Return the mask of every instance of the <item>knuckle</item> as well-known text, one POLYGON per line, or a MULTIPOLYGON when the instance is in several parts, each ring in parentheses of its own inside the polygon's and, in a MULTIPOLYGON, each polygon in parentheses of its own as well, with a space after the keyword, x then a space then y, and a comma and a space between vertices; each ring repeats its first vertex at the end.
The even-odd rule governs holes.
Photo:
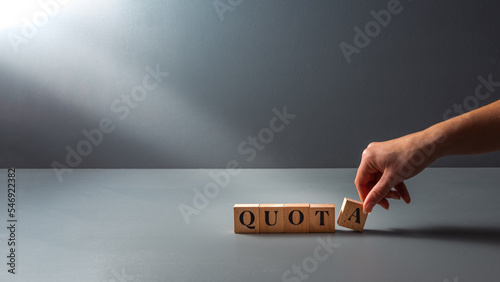
POLYGON ((372 158, 376 152, 377 149, 376 148, 377 143, 376 142, 372 142, 365 148, 362 154, 362 157, 365 158, 372 158))
POLYGON ((373 155, 373 150, 369 148, 367 148, 363 151, 362 156, 362 158, 367 159, 367 158, 371 158, 373 155))
POLYGON ((360 181, 357 177, 354 181, 355 186, 358 188, 360 188, 362 185, 361 181, 360 181))
POLYGON ((375 189, 371 191, 372 194, 375 199, 380 200, 384 198, 387 193, 384 193, 384 192, 377 189, 375 189))

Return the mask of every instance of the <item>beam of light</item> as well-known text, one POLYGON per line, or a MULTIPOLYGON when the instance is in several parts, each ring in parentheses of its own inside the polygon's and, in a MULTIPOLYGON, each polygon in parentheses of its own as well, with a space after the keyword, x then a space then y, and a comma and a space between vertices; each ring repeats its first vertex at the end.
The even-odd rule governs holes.
MULTIPOLYGON (((231 150, 236 153, 236 146, 242 141, 227 124, 212 118, 210 112, 201 105, 183 99, 185 89, 171 89, 166 81, 158 86, 138 108, 130 108, 131 116, 124 120, 119 119, 121 112, 116 113, 111 110, 111 104, 123 94, 130 95, 132 89, 141 84, 146 73, 145 66, 155 67, 158 56, 171 59, 177 56, 184 39, 182 30, 169 21, 168 37, 157 38, 157 33, 151 33, 148 25, 137 24, 137 19, 132 15, 141 15, 141 6, 133 3, 125 4, 118 0, 106 0, 98 3, 84 0, 63 1, 53 0, 0 0, 0 15, 12 13, 17 14, 8 21, 0 16, 0 36, 7 37, 10 32, 23 36, 25 21, 30 21, 36 28, 36 32, 18 47, 19 53, 14 52, 10 44, 0 44, 0 70, 7 70, 12 77, 28 81, 37 88, 32 90, 24 90, 32 105, 46 101, 51 101, 62 110, 69 104, 75 112, 85 114, 92 118, 109 117, 121 127, 114 134, 128 140, 131 149, 133 145, 153 151, 158 159, 171 159, 188 164, 196 164, 198 159, 210 157, 212 152, 207 149, 189 150, 196 145, 195 139, 197 135, 207 136, 205 144, 216 144, 219 138, 224 138, 226 144, 234 144, 231 150), (69 2, 51 10, 50 14, 39 3, 59 3, 69 2), (146 50, 156 56, 137 57, 133 50, 146 50), (40 26, 35 23, 44 12, 47 16, 46 25, 40 26), (38 89, 47 89, 47 98, 40 95, 38 89), (128 49, 124 50, 124 42, 128 42, 128 49), (210 130, 200 132, 200 128, 210 130)), ((80 133, 76 142, 71 141, 68 145, 75 149, 76 144, 85 137, 80 133)), ((97 128, 99 124, 93 123, 86 128, 76 129, 77 134, 80 130, 97 128)), ((159 63, 161 70, 170 72, 169 66, 165 63, 159 63)), ((53 161, 64 162, 64 154, 53 161)), ((21 121, 25 119, 19 119, 19 127, 27 127, 21 121)), ((176 11, 174 6, 166 11, 176 11)), ((8 94, 0 90, 0 96, 8 94)), ((60 147, 60 152, 65 152, 64 147, 60 147)), ((173 21, 175 17, 165 17, 173 21)), ((120 102, 120 107, 125 104, 120 102)))
POLYGON ((21 26, 23 22, 23 18, 26 18, 32 15, 34 11, 40 8, 36 1, 30 0, 2 0, 0 3, 0 30, 21 26))

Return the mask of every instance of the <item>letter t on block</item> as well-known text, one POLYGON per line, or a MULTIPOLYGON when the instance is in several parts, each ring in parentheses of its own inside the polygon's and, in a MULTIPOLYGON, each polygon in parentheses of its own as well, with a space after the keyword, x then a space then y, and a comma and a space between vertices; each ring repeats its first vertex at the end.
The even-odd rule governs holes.
POLYGON ((259 218, 259 204, 235 204, 233 208, 234 212, 234 233, 260 233, 259 218))
POLYGON ((309 232, 313 233, 318 232, 331 233, 335 232, 335 204, 310 204, 310 225, 309 232))
POLYGON ((341 226, 349 228, 357 231, 362 232, 368 215, 363 212, 363 206, 362 202, 346 198, 344 198, 343 204, 340 211, 337 223, 341 226))

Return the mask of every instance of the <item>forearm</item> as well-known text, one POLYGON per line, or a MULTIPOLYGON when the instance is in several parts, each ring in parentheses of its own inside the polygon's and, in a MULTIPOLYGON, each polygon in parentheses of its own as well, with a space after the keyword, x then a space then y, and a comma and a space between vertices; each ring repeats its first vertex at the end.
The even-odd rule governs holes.
POLYGON ((450 155, 476 154, 500 150, 500 100, 489 105, 435 125, 421 131, 388 141, 371 143, 363 152, 362 159, 357 173, 355 182, 360 198, 364 203, 365 212, 371 212, 373 207, 378 204, 387 209, 389 208, 388 198, 403 198, 406 203, 410 203, 410 197, 404 181, 419 173, 439 157, 450 155), (395 191, 391 190, 394 186, 395 191))
POLYGON ((437 146, 433 156, 434 159, 444 156, 451 155, 461 155, 485 153, 500 150, 500 100, 486 106, 434 125, 425 130, 420 132, 425 140, 434 142, 437 146))

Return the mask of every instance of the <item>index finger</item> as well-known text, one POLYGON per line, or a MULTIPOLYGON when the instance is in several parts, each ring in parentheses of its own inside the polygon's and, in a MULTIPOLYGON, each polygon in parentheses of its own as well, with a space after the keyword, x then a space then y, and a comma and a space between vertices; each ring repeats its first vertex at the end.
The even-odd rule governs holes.
POLYGON ((367 161, 362 160, 356 174, 355 183, 359 196, 363 203, 365 199, 368 194, 373 187, 375 181, 377 177, 376 172, 379 172, 375 170, 370 170, 366 162, 367 161))

